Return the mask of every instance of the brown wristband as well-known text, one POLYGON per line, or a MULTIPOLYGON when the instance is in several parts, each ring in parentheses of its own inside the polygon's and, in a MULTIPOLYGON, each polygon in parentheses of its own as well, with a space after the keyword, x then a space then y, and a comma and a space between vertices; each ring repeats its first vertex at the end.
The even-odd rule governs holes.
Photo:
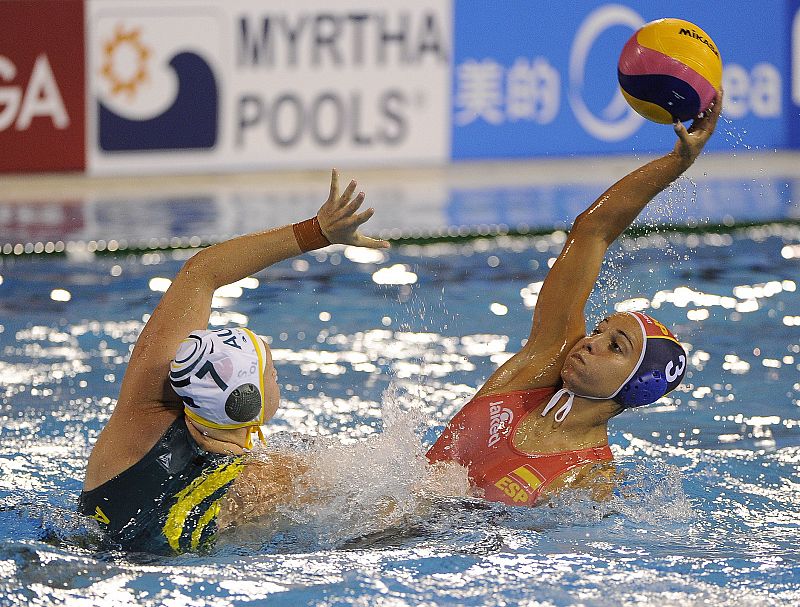
POLYGON ((303 252, 307 252, 325 247, 331 244, 322 231, 316 215, 315 217, 292 225, 294 234, 298 245, 303 252))

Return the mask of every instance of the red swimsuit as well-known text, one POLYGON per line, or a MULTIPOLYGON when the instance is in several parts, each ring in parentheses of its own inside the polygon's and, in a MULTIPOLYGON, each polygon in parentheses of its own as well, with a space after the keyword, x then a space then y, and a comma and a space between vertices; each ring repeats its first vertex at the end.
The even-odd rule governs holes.
POLYGON ((564 472, 587 463, 614 460, 609 446, 543 454, 528 454, 514 447, 513 439, 517 426, 526 415, 539 408, 555 393, 555 388, 540 388, 527 391, 520 391, 477 397, 466 404, 453 418, 427 454, 428 461, 455 461, 467 467, 472 484, 482 489, 487 500, 501 502, 511 505, 534 505, 544 488, 564 472))

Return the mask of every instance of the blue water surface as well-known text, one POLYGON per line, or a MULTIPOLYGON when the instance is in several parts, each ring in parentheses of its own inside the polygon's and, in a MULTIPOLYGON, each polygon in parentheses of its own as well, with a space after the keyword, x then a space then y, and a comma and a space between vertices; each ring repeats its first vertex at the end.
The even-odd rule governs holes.
POLYGON ((563 494, 545 508, 516 509, 461 496, 457 477, 437 484, 422 456, 451 415, 527 335, 538 288, 564 241, 564 232, 534 237, 500 237, 431 245, 397 245, 385 254, 338 246, 276 265, 215 297, 212 325, 249 326, 271 338, 282 390, 283 408, 267 429, 272 449, 294 449, 321 456, 332 491, 329 503, 294 509, 283 517, 227 535, 210 554, 155 557, 98 550, 96 530, 73 512, 91 445, 112 411, 129 352, 166 283, 190 252, 172 251, 97 256, 84 250, 61 256, 4 257, 0 262, 0 374, 4 385, 0 445, 0 605, 327 605, 800 605, 800 473, 800 299, 796 285, 800 261, 800 228, 784 224, 713 234, 656 234, 624 239, 612 249, 586 314, 595 323, 615 309, 646 309, 671 326, 690 350, 690 369, 683 387, 655 405, 613 419, 611 444, 625 479, 611 502, 598 505, 579 492, 563 494), (400 505, 390 518, 381 507, 387 498, 400 505))

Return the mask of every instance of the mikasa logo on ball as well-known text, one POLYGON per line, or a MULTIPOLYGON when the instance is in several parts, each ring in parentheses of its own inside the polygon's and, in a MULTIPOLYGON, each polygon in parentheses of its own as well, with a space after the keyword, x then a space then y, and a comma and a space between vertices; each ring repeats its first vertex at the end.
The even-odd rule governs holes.
POLYGON ((696 31, 685 28, 680 28, 679 35, 685 35, 695 39, 701 42, 707 46, 718 58, 719 54, 713 43, 706 38, 698 34, 696 31))

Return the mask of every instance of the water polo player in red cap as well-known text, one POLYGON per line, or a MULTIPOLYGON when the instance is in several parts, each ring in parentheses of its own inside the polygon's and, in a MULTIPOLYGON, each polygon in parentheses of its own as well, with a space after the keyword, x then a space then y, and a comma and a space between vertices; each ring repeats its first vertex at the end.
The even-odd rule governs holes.
POLYGON ((651 199, 673 182, 694 162, 713 132, 723 104, 720 92, 713 107, 687 130, 680 122, 674 126, 678 139, 672 152, 641 167, 612 186, 576 219, 563 249, 543 283, 535 308, 531 332, 525 346, 493 373, 471 401, 456 414, 427 455, 431 462, 455 461, 468 468, 471 483, 487 499, 514 505, 534 505, 541 497, 566 487, 590 487, 600 499, 613 487, 612 455, 608 445, 608 421, 624 409, 654 402, 681 383, 687 364, 687 354, 673 334, 654 318, 640 312, 616 313, 603 320, 590 335, 586 335, 584 308, 597 279, 606 250, 635 219, 651 199))

